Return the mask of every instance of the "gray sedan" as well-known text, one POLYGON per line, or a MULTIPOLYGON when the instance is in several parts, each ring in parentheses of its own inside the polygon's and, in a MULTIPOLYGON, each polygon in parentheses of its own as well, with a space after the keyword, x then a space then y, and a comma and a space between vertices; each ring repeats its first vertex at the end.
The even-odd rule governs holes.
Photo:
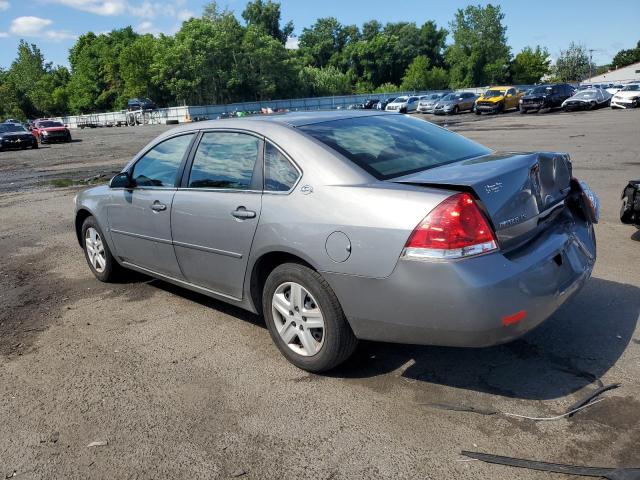
POLYGON ((455 92, 446 95, 437 102, 433 109, 433 113, 437 115, 440 114, 456 114, 465 111, 473 111, 475 102, 479 96, 471 92, 455 92))
POLYGON ((271 336, 283 355, 298 367, 315 372, 331 369, 349 357, 359 339, 450 346, 482 347, 510 341, 539 325, 581 288, 590 275, 595 261, 594 223, 598 214, 597 199, 587 187, 572 178, 570 157, 560 153, 496 153, 457 134, 416 118, 383 112, 347 111, 304 113, 203 122, 170 130, 147 145, 108 185, 90 188, 76 196, 75 229, 92 273, 101 281, 110 281, 132 269, 263 315, 271 336))

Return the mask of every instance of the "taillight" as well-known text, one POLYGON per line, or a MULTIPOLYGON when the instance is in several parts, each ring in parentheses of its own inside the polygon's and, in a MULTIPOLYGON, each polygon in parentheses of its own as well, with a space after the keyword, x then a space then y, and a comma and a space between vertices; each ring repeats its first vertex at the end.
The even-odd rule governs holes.
POLYGON ((411 259, 456 259, 486 253, 497 249, 496 239, 487 221, 472 196, 467 193, 459 193, 447 198, 431 211, 421 223, 414 229, 405 246, 403 257, 411 259))

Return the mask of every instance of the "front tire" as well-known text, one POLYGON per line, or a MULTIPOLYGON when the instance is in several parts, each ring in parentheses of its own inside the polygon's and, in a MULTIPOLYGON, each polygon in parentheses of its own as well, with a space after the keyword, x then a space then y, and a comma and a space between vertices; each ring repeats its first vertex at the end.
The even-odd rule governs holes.
POLYGON ((346 360, 353 352, 357 345, 357 340, 347 321, 336 295, 323 277, 317 272, 305 266, 295 263, 286 263, 275 268, 267 278, 263 292, 262 304, 265 320, 272 339, 282 354, 297 367, 310 372, 321 372, 330 370, 346 360))
POLYGON ((85 254, 85 258, 94 276, 99 280, 107 283, 116 280, 120 269, 119 265, 114 258, 105 239, 104 235, 97 222, 93 216, 89 216, 84 222, 82 226, 82 244, 85 254))

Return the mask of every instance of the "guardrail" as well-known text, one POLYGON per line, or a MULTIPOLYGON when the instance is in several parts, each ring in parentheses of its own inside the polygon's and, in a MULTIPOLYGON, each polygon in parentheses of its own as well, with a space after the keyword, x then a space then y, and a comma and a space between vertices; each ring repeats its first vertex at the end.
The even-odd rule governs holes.
MULTIPOLYGON (((262 109, 298 111, 339 109, 347 108, 351 105, 363 103, 370 99, 385 100, 403 95, 423 95, 435 91, 405 91, 374 94, 364 94, 322 97, 317 97, 249 102, 216 105, 171 107, 145 111, 131 112, 125 111, 58 117, 57 119, 70 128, 89 128, 101 126, 115 126, 177 123, 213 119, 239 112, 247 112, 258 111, 262 109)), ((476 93, 483 92, 487 87, 462 89, 476 93)))

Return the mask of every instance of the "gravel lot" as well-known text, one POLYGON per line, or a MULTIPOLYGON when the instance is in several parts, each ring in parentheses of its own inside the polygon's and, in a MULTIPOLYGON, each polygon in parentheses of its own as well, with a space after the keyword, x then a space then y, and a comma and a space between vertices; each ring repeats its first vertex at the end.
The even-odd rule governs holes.
POLYGON ((103 285, 92 277, 72 231, 73 196, 82 186, 52 186, 99 181, 121 168, 131 156, 166 127, 119 128, 73 131, 75 142, 26 152, 0 152, 0 475, 29 478, 166 478, 435 479, 556 478, 548 474, 460 460, 459 450, 473 450, 549 461, 602 466, 640 466, 640 268, 640 232, 618 223, 619 195, 628 178, 640 177, 640 111, 604 111, 523 115, 440 117, 436 121, 498 150, 557 150, 571 153, 575 174, 588 182, 600 196, 604 215, 597 229, 599 256, 592 280, 582 292, 540 328, 513 344, 488 349, 470 350, 362 343, 351 362, 328 375, 311 375, 290 366, 273 345, 261 319, 208 298, 135 274, 125 284, 103 285), (621 382, 621 387, 605 394, 606 399, 566 420, 535 422, 486 412, 492 410, 535 416, 555 416, 600 385, 621 382), (477 409, 473 412, 439 408, 436 404, 477 409))

